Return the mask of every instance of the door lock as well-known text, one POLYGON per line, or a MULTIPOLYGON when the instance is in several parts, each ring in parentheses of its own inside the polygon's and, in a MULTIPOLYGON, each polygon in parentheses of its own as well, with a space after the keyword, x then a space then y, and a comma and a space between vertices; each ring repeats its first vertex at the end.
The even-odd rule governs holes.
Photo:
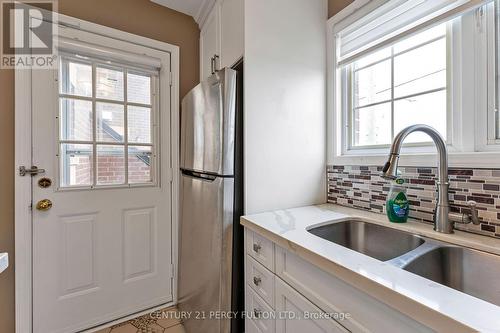
POLYGON ((51 201, 52 200, 47 199, 43 199, 39 201, 38 201, 36 205, 36 209, 40 211, 45 211, 49 210, 52 206, 53 205, 51 201))
POLYGON ((38 179, 38 183, 39 187, 43 188, 47 188, 51 186, 52 182, 53 181, 49 178, 45 177, 38 179))
POLYGON ((36 166, 30 166, 32 167, 28 169, 24 166, 20 166, 19 169, 19 174, 20 176, 24 176, 28 174, 32 176, 34 176, 41 173, 45 173, 45 169, 40 169, 36 166))

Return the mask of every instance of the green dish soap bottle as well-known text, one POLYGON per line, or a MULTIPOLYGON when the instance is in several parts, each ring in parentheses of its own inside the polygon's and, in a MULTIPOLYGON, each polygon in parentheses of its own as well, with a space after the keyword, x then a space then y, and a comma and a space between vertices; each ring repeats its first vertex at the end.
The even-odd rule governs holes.
POLYGON ((402 178, 397 178, 391 186, 390 191, 387 198, 386 206, 387 216, 391 222, 399 223, 403 223, 407 222, 409 211, 409 204, 408 199, 406 195, 406 188, 404 185, 403 187, 404 181, 402 178))

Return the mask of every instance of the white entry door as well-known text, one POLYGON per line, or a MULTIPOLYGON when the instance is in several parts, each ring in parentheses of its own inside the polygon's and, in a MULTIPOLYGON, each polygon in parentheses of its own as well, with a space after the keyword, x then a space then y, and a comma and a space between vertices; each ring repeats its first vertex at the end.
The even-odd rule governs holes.
MULTIPOLYGON (((61 61, 59 70, 36 70, 32 72, 32 148, 33 164, 46 171, 33 177, 33 331, 39 333, 75 332, 172 301, 173 270, 172 265, 172 215, 170 125, 170 83, 161 81, 171 73, 169 53, 164 53, 160 67, 133 62, 141 57, 126 54, 132 49, 140 50, 137 45, 120 41, 106 41, 113 46, 99 57, 99 48, 91 46, 87 55, 83 39, 87 37, 104 45, 105 38, 81 33, 78 51, 60 50, 61 61), (125 50, 114 59, 112 53, 125 50), (166 93, 160 93, 160 85, 166 93)), ((140 55, 149 53, 146 49, 140 55)))

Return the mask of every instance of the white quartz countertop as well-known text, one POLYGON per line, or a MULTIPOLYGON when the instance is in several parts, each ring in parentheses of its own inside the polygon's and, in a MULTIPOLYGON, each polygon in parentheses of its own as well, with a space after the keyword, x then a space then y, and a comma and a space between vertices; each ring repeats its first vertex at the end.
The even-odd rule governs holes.
MULTIPOLYGON (((457 231, 451 235, 446 235, 435 232, 430 225, 413 221, 403 224, 390 223, 385 215, 358 210, 331 204, 325 204, 256 214, 242 217, 241 222, 244 226, 264 236, 313 263, 323 269, 351 283, 360 279, 349 280, 354 275, 364 277, 362 285, 353 285, 394 307, 404 312, 411 317, 431 326, 438 327, 447 321, 458 324, 456 331, 467 331, 467 328, 483 332, 500 332, 500 307, 482 300, 426 279, 389 264, 367 256, 313 235, 306 230, 313 226, 348 218, 360 218, 365 221, 390 227, 446 242, 500 255, 500 239, 457 231), (431 319, 424 317, 431 313, 431 319), (389 295, 386 300, 383 295, 389 295), (394 305, 395 300, 400 303, 394 305)), ((491 281, 491 288, 498 288, 500 277, 498 281, 491 281)))
POLYGON ((0 253, 0 273, 4 271, 7 268, 9 264, 8 259, 8 254, 6 253, 0 253))

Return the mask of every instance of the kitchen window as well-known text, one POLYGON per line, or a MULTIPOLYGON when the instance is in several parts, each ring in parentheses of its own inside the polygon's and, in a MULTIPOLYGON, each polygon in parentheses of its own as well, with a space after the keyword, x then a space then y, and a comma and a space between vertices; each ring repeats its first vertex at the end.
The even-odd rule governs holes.
MULTIPOLYGON (((405 0, 358 0, 330 20, 329 51, 329 164, 354 164, 377 165, 382 163, 396 134, 407 126, 418 123, 427 124, 437 129, 445 139, 449 148, 451 165, 487 167, 497 164, 500 157, 500 120, 497 112, 500 98, 499 77, 499 62, 500 0, 468 1, 423 0, 418 2, 405 0)), ((435 150, 429 137, 420 133, 413 133, 406 141, 403 163, 407 165, 435 165, 435 150)))
POLYGON ((155 129, 156 119, 157 73, 123 64, 77 55, 63 55, 60 62, 59 93, 59 114, 58 118, 59 136, 59 182, 61 188, 84 187, 88 188, 141 185, 154 185, 156 178, 156 144, 155 129))
MULTIPOLYGON (((412 124, 421 123, 433 126, 445 137, 447 133, 447 67, 448 54, 447 41, 447 24, 442 24, 433 28, 362 58, 347 66, 344 70, 349 82, 346 86, 347 90, 343 95, 348 99, 349 143, 350 149, 388 146, 399 131, 412 124)), ((416 144, 430 142, 430 138, 424 134, 416 133, 406 141, 416 144)))

